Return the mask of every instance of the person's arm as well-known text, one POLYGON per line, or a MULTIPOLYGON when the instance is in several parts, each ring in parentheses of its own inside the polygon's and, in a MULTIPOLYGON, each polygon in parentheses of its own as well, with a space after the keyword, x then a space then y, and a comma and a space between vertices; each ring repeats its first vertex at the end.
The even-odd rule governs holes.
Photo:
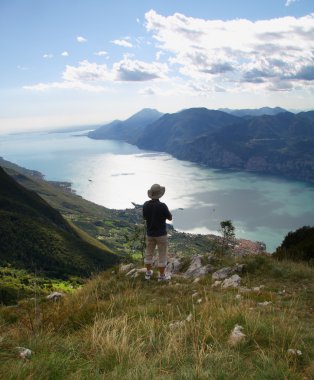
POLYGON ((170 221, 172 221, 172 215, 169 210, 167 206, 168 205, 165 205, 166 209, 166 219, 170 221))
POLYGON ((146 203, 144 203, 142 211, 143 218, 146 220, 147 220, 147 210, 146 203))

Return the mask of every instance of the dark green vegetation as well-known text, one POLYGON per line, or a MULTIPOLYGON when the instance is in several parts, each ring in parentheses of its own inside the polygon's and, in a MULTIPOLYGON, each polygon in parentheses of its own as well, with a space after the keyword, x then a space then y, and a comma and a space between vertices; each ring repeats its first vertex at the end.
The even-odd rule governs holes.
MULTIPOLYGON (((8 175, 1 167, 0 170, 0 266, 10 265, 16 268, 21 268, 51 277, 66 278, 72 275, 86 276, 95 271, 103 270, 117 263, 118 257, 107 248, 99 242, 93 239, 64 219, 62 215, 37 194, 23 187, 8 175)), ((28 180, 23 174, 17 174, 20 179, 26 181, 28 180)))
MULTIPOLYGON (((224 290, 213 288, 210 274, 205 276, 197 283, 181 278, 174 278, 170 284, 159 284, 154 277, 149 283, 141 277, 131 279, 123 273, 109 271, 99 274, 80 289, 67 295, 58 302, 50 302, 38 295, 33 299, 21 302, 15 307, 0 307, 0 323, 2 327, 0 343, 0 377, 7 380, 42 379, 82 379, 86 380, 115 379, 119 380, 146 379, 182 380, 195 379, 226 380, 232 379, 273 380, 277 379, 310 380, 314 377, 313 294, 313 268, 301 263, 278 262, 267 256, 242 257, 239 262, 247 265, 247 271, 241 283, 248 288, 266 286, 258 291, 240 292, 236 289, 224 290), (242 325, 245 339, 234 347, 229 342, 229 335, 236 324, 242 325), (17 347, 25 347, 32 350, 31 358, 23 360, 19 357, 17 347), (300 356, 287 353, 289 349, 302 351, 300 356), (269 302, 268 306, 260 306, 265 302, 269 302)), ((234 265, 234 258, 226 257, 216 261, 221 266, 234 265)))
POLYGON ((202 108, 191 108, 172 114, 164 114, 155 121, 134 126, 129 120, 102 127, 88 135, 93 138, 114 139, 122 140, 134 144, 143 149, 167 152, 178 158, 203 164, 215 168, 244 170, 283 176, 314 182, 314 119, 312 111, 295 114, 279 109, 264 109, 252 111, 240 110, 230 113, 202 108))
POLYGON ((280 260, 287 259, 295 261, 306 261, 314 263, 314 227, 305 226, 293 232, 289 232, 280 246, 275 250, 274 257, 280 260))
POLYGON ((45 277, 34 272, 32 273, 23 269, 16 269, 10 266, 11 267, 0 267, 0 304, 9 305, 16 305, 19 300, 27 298, 29 299, 35 297, 43 297, 54 291, 63 292, 72 292, 77 288, 83 284, 85 280, 79 277, 70 276, 67 280, 45 277))

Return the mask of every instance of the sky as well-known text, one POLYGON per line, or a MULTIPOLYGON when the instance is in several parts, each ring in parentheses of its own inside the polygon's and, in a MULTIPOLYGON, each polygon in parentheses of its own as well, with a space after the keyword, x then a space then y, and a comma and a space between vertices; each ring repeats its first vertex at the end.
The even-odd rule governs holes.
POLYGON ((279 106, 289 110, 314 110, 314 0, 110 0, 0 0, 0 132, 5 133, 87 125, 100 125, 116 119, 124 120, 143 108, 154 108, 162 112, 176 112, 184 108, 205 107, 210 109, 229 108, 235 109, 279 106))

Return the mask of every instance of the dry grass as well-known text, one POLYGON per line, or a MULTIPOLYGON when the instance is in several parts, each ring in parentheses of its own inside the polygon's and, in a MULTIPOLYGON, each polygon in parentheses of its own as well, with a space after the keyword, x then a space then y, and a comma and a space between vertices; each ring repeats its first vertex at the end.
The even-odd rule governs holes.
MULTIPOLYGON (((37 305, 37 314, 34 313, 34 303, 27 301, 14 308, 1 309, 2 326, 0 376, 9 379, 182 379, 311 379, 313 375, 313 321, 308 317, 313 305, 309 299, 310 286, 313 269, 299 265, 295 267, 286 263, 274 263, 283 272, 299 278, 298 282, 289 280, 285 275, 277 279, 269 270, 264 274, 265 288, 258 293, 245 293, 240 300, 235 298, 236 290, 223 291, 212 289, 210 278, 205 278, 195 285, 186 280, 174 280, 169 284, 160 284, 155 281, 148 283, 141 278, 129 279, 120 274, 104 273, 91 280, 86 286, 65 298, 59 303, 50 303, 43 301, 37 305), (241 325, 246 338, 234 347, 228 343, 229 335, 235 324, 241 325), (20 360, 13 348, 17 346, 30 347, 34 352, 30 360, 20 360), (291 357, 286 353, 289 348, 300 349, 303 354, 299 357, 291 357), (284 287, 290 290, 286 297, 277 293, 284 287), (259 306, 257 302, 272 301, 267 307, 259 306)), ((262 270, 247 275, 245 279, 246 285, 255 286, 260 285, 262 270)))

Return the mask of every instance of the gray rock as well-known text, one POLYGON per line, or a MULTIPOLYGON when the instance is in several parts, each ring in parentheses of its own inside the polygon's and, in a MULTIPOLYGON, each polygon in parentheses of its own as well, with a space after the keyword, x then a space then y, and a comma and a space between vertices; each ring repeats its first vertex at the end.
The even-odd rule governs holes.
POLYGON ((242 274, 245 269, 245 264, 237 264, 232 267, 225 267, 213 273, 212 276, 213 280, 223 280, 230 276, 234 274, 242 274))
POLYGON ((230 267, 226 267, 217 271, 212 274, 212 279, 215 280, 223 280, 225 279, 232 274, 232 268, 230 267))
POLYGON ((243 331, 243 327, 239 325, 236 324, 229 337, 229 339, 228 341, 231 346, 235 346, 244 340, 246 336, 242 331, 243 331))
POLYGON ((287 350, 287 354, 293 356, 302 356, 302 351, 301 351, 297 349, 291 349, 291 348, 287 350))
POLYGON ((32 353, 33 352, 29 349, 24 347, 16 347, 16 348, 19 352, 19 354, 20 358, 25 359, 29 359, 31 357, 32 353))
POLYGON ((223 289, 228 288, 235 288, 239 287, 241 280, 240 276, 236 274, 235 274, 230 277, 225 279, 222 283, 221 286, 223 289))
POLYGON ((260 302, 256 304, 259 306, 265 307, 271 304, 273 303, 270 301, 263 301, 265 302, 260 302))
POLYGON ((121 265, 119 270, 121 271, 119 272, 128 272, 132 269, 135 268, 135 264, 131 263, 123 265, 121 265))
POLYGON ((192 258, 190 265, 186 272, 185 271, 184 276, 188 278, 195 277, 193 278, 203 276, 212 271, 212 267, 210 264, 206 265, 202 265, 202 255, 194 255, 192 258))
POLYGON ((47 296, 46 299, 50 300, 55 301, 59 300, 62 296, 63 298, 63 294, 59 292, 56 292, 56 291, 52 293, 47 296))
POLYGON ((126 276, 131 277, 133 277, 137 272, 137 270, 138 269, 134 268, 132 269, 128 272, 127 272, 126 276))
POLYGON ((169 257, 166 269, 167 272, 172 273, 179 273, 181 268, 182 268, 182 260, 178 257, 169 257))
POLYGON ((212 284, 213 289, 214 288, 219 286, 223 283, 222 282, 221 280, 216 280, 214 284, 212 284))

